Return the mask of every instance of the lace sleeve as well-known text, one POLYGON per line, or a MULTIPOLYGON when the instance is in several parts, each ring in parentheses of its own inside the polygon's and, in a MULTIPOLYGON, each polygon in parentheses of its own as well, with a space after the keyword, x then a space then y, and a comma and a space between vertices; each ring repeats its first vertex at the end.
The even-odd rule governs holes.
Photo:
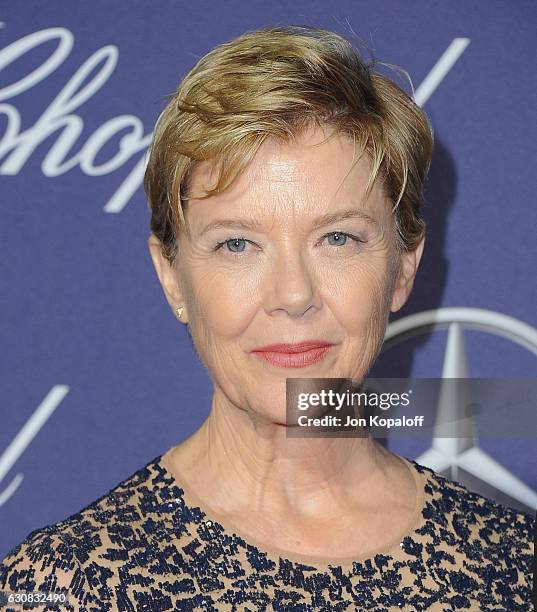
POLYGON ((83 570, 72 549, 58 532, 50 531, 45 528, 31 532, 22 542, 10 551, 0 564, 0 595, 3 599, 4 610, 22 610, 65 611, 91 610, 89 604, 96 600, 91 595, 91 589, 83 570), (19 595, 19 603, 23 593, 31 593, 41 600, 48 593, 57 595, 56 602, 52 597, 32 607, 26 603, 10 604, 6 597, 10 594, 19 595), (64 594, 66 598, 62 600, 64 594))

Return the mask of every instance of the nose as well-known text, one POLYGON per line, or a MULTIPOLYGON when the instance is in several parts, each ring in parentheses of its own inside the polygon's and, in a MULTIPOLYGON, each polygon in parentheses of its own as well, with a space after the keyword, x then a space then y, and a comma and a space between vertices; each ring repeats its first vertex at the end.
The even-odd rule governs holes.
POLYGON ((266 302, 266 308, 269 314, 284 312, 293 317, 300 317, 320 307, 314 271, 309 261, 305 261, 301 253, 295 249, 288 248, 279 253, 272 266, 269 282, 268 298, 266 302))

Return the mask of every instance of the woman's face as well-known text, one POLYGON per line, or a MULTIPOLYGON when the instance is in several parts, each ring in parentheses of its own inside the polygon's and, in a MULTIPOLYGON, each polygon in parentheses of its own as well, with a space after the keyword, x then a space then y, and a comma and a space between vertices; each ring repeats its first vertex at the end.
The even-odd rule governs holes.
MULTIPOLYGON (((381 348, 390 310, 398 310, 407 299, 423 245, 412 254, 397 255, 391 202, 386 198, 380 185, 376 184, 367 200, 363 198, 371 166, 365 155, 353 166, 353 142, 342 136, 333 136, 320 145, 327 135, 317 127, 306 133, 292 145, 269 141, 263 144, 251 165, 230 189, 204 200, 190 199, 186 215, 189 233, 181 237, 174 267, 163 260, 153 236, 152 255, 171 307, 186 306, 183 321, 187 320, 194 345, 212 377, 220 398, 274 422, 285 423, 285 378, 359 378, 366 375, 381 348), (323 340, 333 344, 320 360, 300 368, 264 360, 253 349, 276 343, 297 343, 307 340, 323 340)), ((192 172, 191 194, 200 194, 215 181, 214 167, 205 161, 192 172)))

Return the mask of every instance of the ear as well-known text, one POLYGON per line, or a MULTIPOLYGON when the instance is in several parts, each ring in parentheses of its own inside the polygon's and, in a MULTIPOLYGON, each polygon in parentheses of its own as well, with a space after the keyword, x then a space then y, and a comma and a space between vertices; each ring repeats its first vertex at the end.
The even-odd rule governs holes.
POLYGON ((395 313, 402 308, 406 302, 411 292, 413 285, 415 276, 422 256, 425 240, 425 236, 423 236, 415 249, 411 251, 403 251, 400 255, 399 266, 392 296, 390 311, 395 313))
POLYGON ((181 290, 178 273, 175 268, 163 254, 161 242, 152 232, 148 240, 148 248, 158 277, 166 298, 174 313, 179 306, 183 306, 185 309, 181 317, 181 322, 187 322, 188 315, 181 290))

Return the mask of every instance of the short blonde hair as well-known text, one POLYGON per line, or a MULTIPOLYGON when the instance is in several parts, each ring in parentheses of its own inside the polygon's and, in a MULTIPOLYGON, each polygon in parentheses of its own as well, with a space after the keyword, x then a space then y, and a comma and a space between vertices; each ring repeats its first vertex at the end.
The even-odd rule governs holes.
POLYGON ((263 29, 247 33, 218 46, 201 58, 182 80, 157 121, 144 180, 144 186, 151 212, 151 230, 161 242, 164 255, 171 263, 176 258, 178 239, 185 227, 185 209, 188 199, 188 181, 195 163, 204 160, 214 160, 220 168, 216 185, 206 190, 205 197, 224 191, 243 172, 263 142, 271 136, 288 141, 312 124, 331 126, 338 132, 349 136, 370 157, 372 169, 366 192, 371 190, 380 173, 387 195, 394 204, 397 245, 405 250, 413 250, 425 233, 425 223, 421 215, 422 185, 430 165, 433 147, 433 133, 425 114, 403 90, 388 78, 372 71, 372 66, 363 61, 349 42, 336 33, 313 27, 289 26, 263 29))

